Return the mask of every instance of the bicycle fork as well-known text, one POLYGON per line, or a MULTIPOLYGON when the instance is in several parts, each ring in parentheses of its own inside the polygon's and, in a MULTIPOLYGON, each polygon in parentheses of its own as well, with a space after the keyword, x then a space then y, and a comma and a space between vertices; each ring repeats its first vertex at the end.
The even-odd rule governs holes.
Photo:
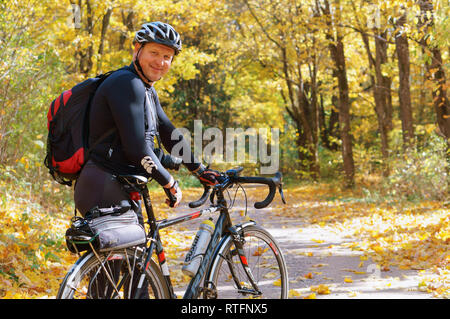
POLYGON ((259 288, 256 282, 252 272, 248 264, 247 258, 245 255, 244 249, 245 239, 243 235, 240 235, 235 227, 230 227, 229 230, 230 230, 235 250, 230 252, 231 255, 238 255, 242 266, 253 289, 247 287, 243 287, 241 283, 237 277, 235 273, 233 264, 230 257, 226 259, 228 265, 234 281, 238 289, 238 293, 252 294, 258 296, 263 295, 259 288))

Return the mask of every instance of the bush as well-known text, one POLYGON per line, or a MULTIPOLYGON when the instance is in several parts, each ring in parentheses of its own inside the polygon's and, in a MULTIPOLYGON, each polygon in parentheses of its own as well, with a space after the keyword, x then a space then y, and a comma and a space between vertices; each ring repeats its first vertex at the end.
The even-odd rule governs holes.
POLYGON ((390 161, 390 175, 383 183, 383 188, 387 194, 395 198, 411 200, 448 200, 450 179, 449 172, 450 162, 448 161, 447 146, 444 140, 434 134, 432 134, 425 142, 414 150, 402 151, 398 154, 392 157, 390 161))

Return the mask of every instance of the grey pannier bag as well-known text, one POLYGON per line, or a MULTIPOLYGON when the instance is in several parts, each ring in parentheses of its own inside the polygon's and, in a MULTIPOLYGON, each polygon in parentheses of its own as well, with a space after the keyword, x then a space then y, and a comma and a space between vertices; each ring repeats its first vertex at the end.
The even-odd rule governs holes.
POLYGON ((146 243, 146 235, 144 227, 138 221, 137 215, 130 206, 117 206, 108 208, 101 208, 95 207, 88 212, 84 218, 78 217, 73 217, 71 226, 66 232, 66 242, 70 251, 76 253, 93 248, 100 252, 140 245, 146 243))

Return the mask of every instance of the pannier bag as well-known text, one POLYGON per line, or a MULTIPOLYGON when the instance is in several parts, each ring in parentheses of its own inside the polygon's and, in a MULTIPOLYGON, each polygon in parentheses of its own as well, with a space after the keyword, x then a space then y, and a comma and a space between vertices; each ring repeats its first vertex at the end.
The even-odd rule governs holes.
POLYGON ((96 207, 90 210, 84 217, 74 216, 70 227, 65 233, 67 247, 71 252, 76 253, 91 249, 91 245, 97 251, 101 252, 144 244, 146 241, 146 234, 143 226, 139 224, 137 216, 130 206, 117 206, 108 208, 100 208, 96 207))

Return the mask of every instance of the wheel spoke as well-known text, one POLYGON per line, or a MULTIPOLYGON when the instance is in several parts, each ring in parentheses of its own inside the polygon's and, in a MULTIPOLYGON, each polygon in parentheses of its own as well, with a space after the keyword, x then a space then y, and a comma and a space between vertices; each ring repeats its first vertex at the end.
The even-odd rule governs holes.
POLYGON ((213 282, 217 294, 217 298, 286 298, 288 289, 286 265, 280 251, 273 238, 266 231, 259 227, 255 226, 245 227, 241 234, 245 235, 245 240, 243 246, 249 271, 245 269, 236 248, 230 238, 226 247, 222 247, 216 259, 213 263, 213 273, 210 277, 209 281, 213 282))
MULTIPOLYGON (((104 253, 98 253, 87 255, 79 260, 74 266, 74 272, 69 272, 61 286, 57 298, 72 299, 103 299, 130 298, 134 296, 137 287, 136 278, 139 278, 138 261, 141 257, 141 252, 136 249, 125 249, 120 251, 113 251, 108 254, 104 253)), ((163 278, 156 264, 153 263, 147 270, 145 274, 146 288, 140 298, 169 298, 167 288, 163 282, 163 278)))

